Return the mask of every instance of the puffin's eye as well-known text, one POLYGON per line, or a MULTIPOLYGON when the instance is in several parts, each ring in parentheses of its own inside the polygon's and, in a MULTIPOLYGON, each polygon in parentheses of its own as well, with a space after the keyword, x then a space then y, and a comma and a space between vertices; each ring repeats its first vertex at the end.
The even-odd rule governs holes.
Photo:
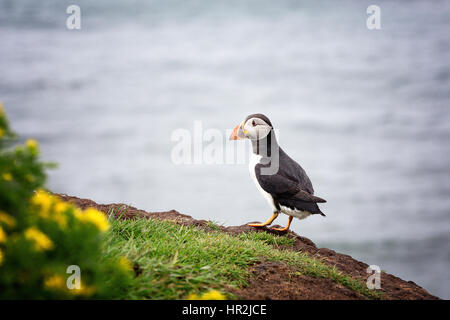
POLYGON ((255 127, 256 125, 256 124, 255 120, 252 120, 252 126, 255 127))

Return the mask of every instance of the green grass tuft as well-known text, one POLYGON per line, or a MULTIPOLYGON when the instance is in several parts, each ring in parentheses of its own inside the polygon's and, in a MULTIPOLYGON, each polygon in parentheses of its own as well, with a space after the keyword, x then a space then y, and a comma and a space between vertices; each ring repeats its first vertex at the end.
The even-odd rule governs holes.
POLYGON ((289 246, 293 246, 295 242, 295 238, 289 237, 288 235, 280 236, 275 235, 264 232, 251 232, 247 233, 243 233, 238 236, 241 240, 248 240, 261 241, 267 244, 280 246, 283 245, 289 246))
POLYGON ((217 223, 212 221, 208 221, 207 224, 207 225, 211 230, 215 231, 219 231, 221 230, 221 226, 217 223))

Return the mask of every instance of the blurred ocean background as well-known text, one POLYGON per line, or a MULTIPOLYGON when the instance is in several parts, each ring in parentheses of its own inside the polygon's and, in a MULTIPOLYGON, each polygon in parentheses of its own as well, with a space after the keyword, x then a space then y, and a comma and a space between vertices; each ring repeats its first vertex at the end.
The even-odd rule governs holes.
MULTIPOLYGON (((181 128, 193 131, 194 121, 201 121, 204 130, 214 128, 224 132, 223 140, 214 143, 229 146, 225 130, 231 129, 251 113, 264 112, 279 130, 280 144, 288 154, 303 166, 311 178, 317 195, 329 200, 321 207, 328 217, 314 216, 302 221, 294 220, 292 227, 294 231, 313 240, 318 246, 335 249, 420 285, 441 298, 450 297, 450 1, 257 1, 148 1, 88 0, 70 1, 0 0, 0 98, 21 141, 32 136, 40 141, 44 159, 59 162, 59 169, 51 171, 49 185, 53 191, 92 199, 101 203, 122 202, 150 211, 174 209, 199 219, 207 219, 227 225, 237 225, 252 221, 263 221, 271 215, 270 209, 249 178, 247 164, 174 165, 171 158, 173 130, 181 128), (371 3, 381 6, 381 30, 369 31, 366 26, 366 9, 371 3), (66 29, 66 7, 74 3, 81 7, 81 31, 66 29)), ((288 218, 282 217, 275 222, 284 226, 288 218)))

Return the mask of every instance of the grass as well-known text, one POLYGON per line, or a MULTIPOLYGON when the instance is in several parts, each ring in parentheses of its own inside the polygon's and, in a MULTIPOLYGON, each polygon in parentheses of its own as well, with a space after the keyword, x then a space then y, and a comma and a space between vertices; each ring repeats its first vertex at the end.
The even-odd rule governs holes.
POLYGON ((222 230, 220 229, 220 225, 217 223, 213 221, 209 221, 208 220, 207 225, 211 230, 218 231, 222 230))
POLYGON ((238 235, 239 239, 244 240, 248 240, 261 241, 267 244, 280 246, 282 245, 291 246, 295 243, 295 239, 286 235, 284 236, 278 236, 264 232, 251 232, 249 233, 245 233, 238 235))
POLYGON ((111 221, 113 219, 118 219, 122 218, 122 216, 126 215, 127 211, 128 211, 129 207, 128 205, 118 205, 109 210, 108 214, 107 212, 108 220, 109 221, 111 221))
POLYGON ((104 251, 107 256, 125 256, 135 263, 135 267, 139 272, 123 299, 184 299, 191 293, 202 293, 210 289, 220 290, 230 298, 236 298, 227 292, 228 287, 241 287, 246 285, 249 275, 249 266, 259 260, 276 261, 283 261, 296 268, 299 273, 316 277, 330 278, 339 283, 370 298, 379 298, 378 293, 366 288, 365 284, 348 276, 310 256, 303 253, 286 250, 278 250, 272 245, 292 245, 294 240, 286 236, 282 237, 264 233, 252 233, 235 236, 220 232, 207 232, 191 227, 182 226, 171 222, 148 219, 120 220, 112 219, 111 228, 107 233, 104 251))

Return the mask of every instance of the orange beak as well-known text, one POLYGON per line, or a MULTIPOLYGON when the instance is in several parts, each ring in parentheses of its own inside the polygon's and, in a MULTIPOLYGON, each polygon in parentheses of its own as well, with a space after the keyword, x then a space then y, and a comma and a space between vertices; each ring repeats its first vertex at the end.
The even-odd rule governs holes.
POLYGON ((243 133, 242 127, 243 123, 240 123, 235 127, 230 136, 229 140, 240 140, 244 138, 243 133))

